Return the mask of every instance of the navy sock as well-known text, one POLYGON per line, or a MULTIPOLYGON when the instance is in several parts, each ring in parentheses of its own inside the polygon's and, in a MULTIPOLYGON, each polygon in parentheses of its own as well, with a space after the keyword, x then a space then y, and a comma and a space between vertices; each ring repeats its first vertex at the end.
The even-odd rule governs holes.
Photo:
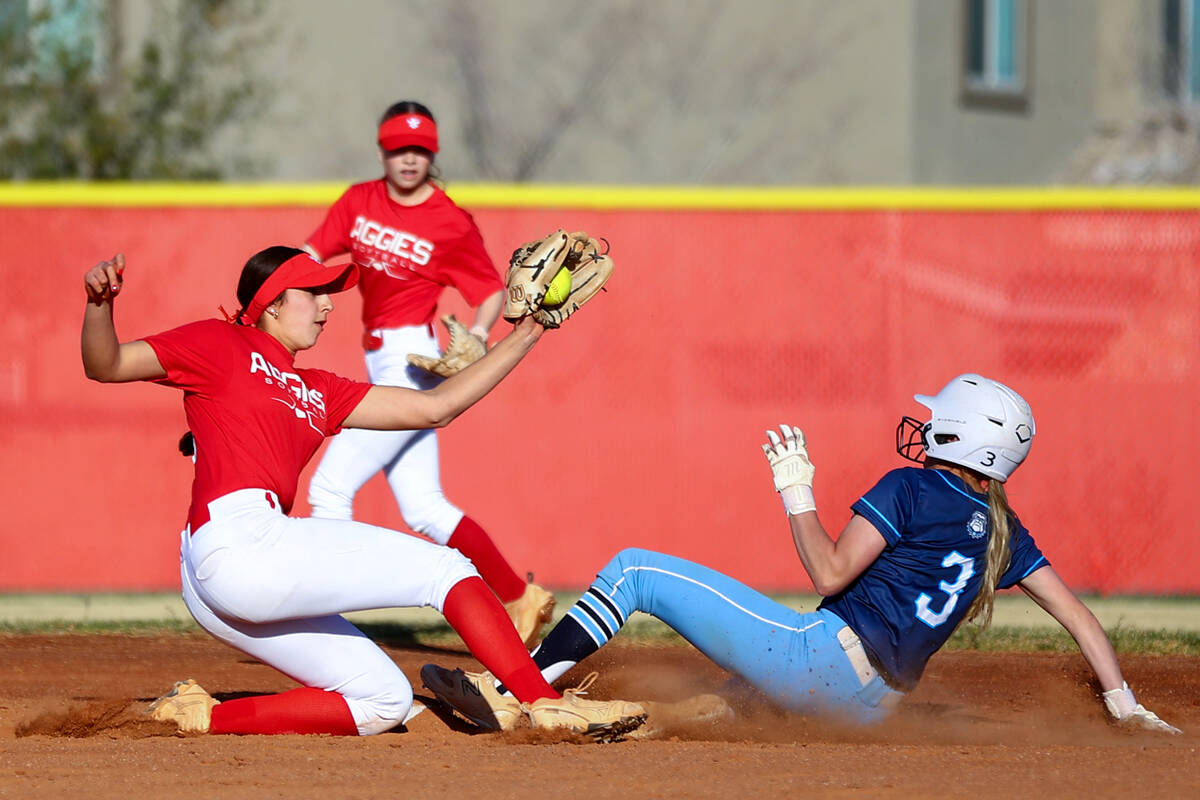
MULTIPOLYGON (((551 684, 578 663, 595 652, 615 635, 628 617, 613 601, 597 591, 593 585, 549 633, 531 655, 546 681, 551 684)), ((498 688, 502 693, 507 690, 499 684, 498 688)))

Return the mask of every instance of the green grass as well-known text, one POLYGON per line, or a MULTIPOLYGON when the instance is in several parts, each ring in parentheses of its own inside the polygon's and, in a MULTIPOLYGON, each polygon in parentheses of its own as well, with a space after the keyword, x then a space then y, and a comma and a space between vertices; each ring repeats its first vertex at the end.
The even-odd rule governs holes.
POLYGON ((63 620, 0 621, 0 635, 102 635, 155 636, 191 633, 205 633, 193 620, 155 620, 111 620, 89 621, 63 620))
MULTIPOLYGON (((973 626, 966 626, 955 633, 943 648, 947 651, 1018 652, 1078 652, 1077 646, 1068 634, 1060 628, 994 626, 983 632, 973 626)), ((205 635, 192 620, 0 622, 0 635, 102 635, 151 636, 192 634, 205 635)), ((1118 626, 1106 631, 1119 654, 1200 656, 1200 633, 1184 631, 1156 631, 1118 626)), ((462 647, 461 640, 444 621, 424 623, 361 622, 357 625, 371 638, 385 645, 397 647, 462 647)), ((665 625, 649 617, 636 616, 623 629, 615 643, 623 645, 685 646, 685 640, 665 625)))
MULTIPOLYGON (((983 632, 972 626, 966 626, 957 631, 942 649, 949 651, 973 650, 995 652, 1001 651, 1024 652, 1078 652, 1077 645, 1067 632, 1060 628, 1027 628, 1007 626, 994 626, 983 632)), ((1117 627, 1106 630, 1116 652, 1121 654, 1172 655, 1200 655, 1200 634, 1183 631, 1156 631, 1117 627)))

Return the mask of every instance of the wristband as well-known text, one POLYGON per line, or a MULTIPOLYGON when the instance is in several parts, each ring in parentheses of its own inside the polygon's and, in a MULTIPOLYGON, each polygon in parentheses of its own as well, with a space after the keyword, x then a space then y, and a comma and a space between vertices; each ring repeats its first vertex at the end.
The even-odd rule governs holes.
POLYGON ((1133 713, 1137 707, 1137 702, 1127 683, 1123 683, 1123 688, 1106 691, 1101 695, 1110 714, 1117 720, 1121 720, 1133 713))
POLYGON ((788 515, 797 515, 809 511, 816 511, 814 494, 811 486, 799 484, 786 487, 779 492, 786 511, 788 515))
POLYGON ((469 333, 480 339, 486 346, 489 336, 489 330, 481 326, 477 325, 469 328, 469 333))

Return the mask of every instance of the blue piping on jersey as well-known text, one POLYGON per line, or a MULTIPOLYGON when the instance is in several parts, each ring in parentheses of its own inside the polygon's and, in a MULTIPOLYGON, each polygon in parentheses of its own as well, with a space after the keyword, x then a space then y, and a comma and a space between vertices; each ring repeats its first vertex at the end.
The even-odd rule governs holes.
POLYGON ((953 484, 943 473, 943 470, 935 469, 935 471, 951 489, 961 494, 969 499, 985 508, 988 508, 988 504, 969 494, 953 484))
POLYGON ((1015 582, 1019 582, 1018 583, 1030 574, 1036 569, 1040 567, 1043 563, 1047 563, 1044 554, 1015 582))
MULTIPOLYGON (((935 470, 947 485, 952 489, 985 508, 989 508, 987 504, 972 496, 950 482, 947 476, 943 475, 941 470, 935 470)), ((1047 561, 1043 555, 1019 578, 1014 583, 1018 583, 1030 574, 1042 564, 1047 561)))
POLYGON ((902 535, 886 517, 864 497, 860 498, 860 502, 867 506, 883 520, 895 535, 897 539, 901 539, 902 535))
POLYGON ((709 591, 736 608, 755 619, 776 627, 797 633, 806 631, 816 626, 825 624, 825 620, 819 620, 802 628, 793 627, 760 616, 735 602, 717 590, 694 579, 680 574, 659 568, 639 566, 632 566, 622 569, 622 578, 615 583, 610 597, 614 594, 619 586, 625 579, 624 574, 633 571, 650 571, 677 578, 693 584, 709 591))

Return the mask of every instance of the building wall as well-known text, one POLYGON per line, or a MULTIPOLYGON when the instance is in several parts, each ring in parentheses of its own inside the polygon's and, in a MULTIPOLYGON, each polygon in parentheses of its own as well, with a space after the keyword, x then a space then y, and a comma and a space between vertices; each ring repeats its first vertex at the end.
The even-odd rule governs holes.
POLYGON ((1153 105, 1162 99, 1159 92, 1161 74, 1162 0, 1109 0, 1100 7, 1104 11, 1097 16, 1096 32, 1098 45, 1095 88, 1095 122, 1098 130, 1117 128, 1135 118, 1146 105, 1153 105))
MULTIPOLYGON (((379 173, 373 133, 379 113, 397 98, 423 99, 439 116, 443 146, 438 162, 448 180, 629 184, 1034 184, 1050 182, 1096 127, 1121 125, 1154 99, 1154 67, 1162 4, 1154 0, 1029 0, 1032 16, 1029 103, 1018 111, 962 104, 960 96, 963 3, 959 0, 741 0, 605 0, 357 0, 339 5, 317 0, 265 0, 252 62, 263 78, 262 116, 226 132, 216 148, 231 166, 239 152, 257 155, 265 164, 259 175, 230 174, 231 178, 350 181, 379 173)), ((129 46, 152 32, 149 10, 165 0, 108 0, 119 8, 129 46)))
MULTIPOLYGON (((900 183, 906 179, 909 130, 912 2, 795 0, 657 0, 653 4, 634 0, 479 0, 358 0, 340 5, 316 0, 266 0, 262 28, 267 34, 254 59, 271 91, 262 118, 230 132, 220 146, 231 155, 244 148, 273 162, 260 178, 279 180, 353 180, 378 173, 373 131, 380 112, 398 98, 426 101, 439 118, 443 147, 438 159, 448 180, 682 184, 900 183)), ((122 0, 131 42, 150 32, 142 21, 154 0, 122 0)))
POLYGON ((1026 106, 1019 109, 964 103, 961 96, 963 5, 926 0, 917 3, 917 75, 914 92, 916 129, 912 176, 913 183, 1017 184, 1046 182, 1091 130, 1096 102, 1097 7, 1088 0, 1065 0, 1053 3, 1031 3, 1032 21, 1030 32, 1026 106))

